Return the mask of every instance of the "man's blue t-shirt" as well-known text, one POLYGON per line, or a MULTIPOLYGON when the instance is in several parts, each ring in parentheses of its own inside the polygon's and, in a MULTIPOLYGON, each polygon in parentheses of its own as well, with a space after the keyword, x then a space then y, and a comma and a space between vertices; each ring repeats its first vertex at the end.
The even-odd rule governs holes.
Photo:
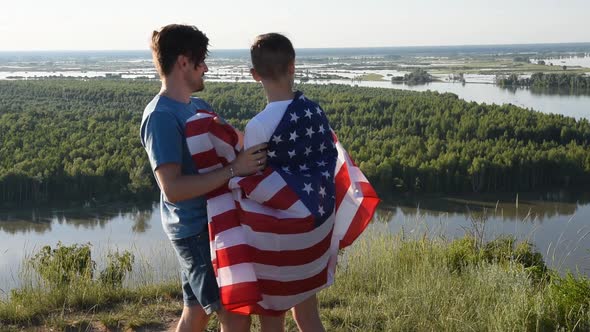
MULTIPOLYGON (((153 172, 161 165, 167 163, 175 163, 181 165, 181 171, 183 175, 198 174, 188 150, 184 132, 187 119, 195 115, 197 110, 205 110, 212 111, 211 106, 201 99, 192 97, 190 103, 186 104, 158 94, 146 107, 144 111, 141 126, 141 141, 147 152, 153 172)), ((206 201, 204 197, 195 198, 175 203, 170 203, 160 189, 161 216, 163 228, 170 239, 181 239, 198 234, 205 230, 207 226, 206 201)))

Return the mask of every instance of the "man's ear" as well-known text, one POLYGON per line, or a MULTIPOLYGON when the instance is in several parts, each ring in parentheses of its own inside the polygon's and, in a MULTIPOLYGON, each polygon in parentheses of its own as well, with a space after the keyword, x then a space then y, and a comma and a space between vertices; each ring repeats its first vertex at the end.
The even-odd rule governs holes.
POLYGON ((290 75, 294 75, 295 73, 295 60, 294 60, 290 62, 288 66, 288 72, 290 75))
POLYGON ((252 68, 251 67, 250 72, 253 78, 256 82, 260 82, 262 79, 262 77, 258 74, 254 68, 252 68))
POLYGON ((186 68, 189 64, 189 62, 190 62, 188 57, 184 55, 179 55, 176 62, 180 69, 182 69, 186 68))

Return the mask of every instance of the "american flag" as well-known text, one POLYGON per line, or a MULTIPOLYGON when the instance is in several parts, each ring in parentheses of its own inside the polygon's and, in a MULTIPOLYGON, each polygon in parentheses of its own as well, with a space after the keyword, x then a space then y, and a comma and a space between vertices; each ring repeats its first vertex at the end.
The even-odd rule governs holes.
MULTIPOLYGON (((246 177, 234 177, 228 184, 208 194, 207 208, 212 259, 224 307, 234 313, 275 315, 280 314, 333 283, 339 249, 349 246, 365 229, 373 215, 379 200, 371 185, 338 141, 321 107, 298 91, 272 136, 267 152, 267 168, 262 172, 246 177)), ((206 173, 226 165, 234 159, 240 148, 237 135, 230 125, 214 121, 216 113, 201 111, 187 121, 185 134, 192 158, 200 173, 206 173)))

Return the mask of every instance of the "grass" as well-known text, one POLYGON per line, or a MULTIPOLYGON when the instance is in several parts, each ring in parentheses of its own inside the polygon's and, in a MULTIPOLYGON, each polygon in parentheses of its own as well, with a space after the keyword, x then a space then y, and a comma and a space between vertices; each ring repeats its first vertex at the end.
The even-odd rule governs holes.
MULTIPOLYGON (((525 242, 520 243, 511 238, 501 238, 484 244, 471 237, 450 241, 425 237, 407 239, 404 234, 394 235, 372 229, 343 254, 335 284, 319 294, 322 319, 328 331, 552 331, 556 330, 583 331, 590 329, 590 279, 570 275, 560 276, 546 268, 539 255, 525 242)), ((11 298, 0 302, 0 325, 9 330, 87 330, 98 329, 123 330, 166 330, 180 315, 182 304, 179 280, 175 279, 137 286, 109 287, 95 280, 74 280, 66 286, 51 288, 31 286, 13 292, 11 298)), ((287 331, 296 331, 294 321, 288 316, 287 331)), ((217 329, 217 322, 214 318, 209 325, 210 330, 217 329)), ((259 326, 255 321, 253 331, 259 326)))

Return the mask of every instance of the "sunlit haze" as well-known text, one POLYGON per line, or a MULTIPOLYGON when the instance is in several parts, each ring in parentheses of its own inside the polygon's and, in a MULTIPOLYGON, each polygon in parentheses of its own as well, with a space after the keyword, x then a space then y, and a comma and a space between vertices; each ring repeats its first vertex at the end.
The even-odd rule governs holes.
POLYGON ((196 25, 208 35, 213 49, 247 48, 256 34, 273 31, 284 33, 291 38, 297 48, 363 47, 434 45, 462 45, 579 42, 590 42, 590 21, 586 18, 590 10, 590 2, 586 0, 494 0, 416 0, 412 1, 392 0, 370 0, 362 1, 340 0, 304 0, 285 2, 266 0, 244 1, 203 1, 173 0, 169 1, 137 0, 123 1, 107 0, 91 2, 68 0, 40 1, 23 0, 4 2, 0 14, 0 51, 19 50, 116 50, 147 49, 150 31, 169 23, 187 23, 196 25))

